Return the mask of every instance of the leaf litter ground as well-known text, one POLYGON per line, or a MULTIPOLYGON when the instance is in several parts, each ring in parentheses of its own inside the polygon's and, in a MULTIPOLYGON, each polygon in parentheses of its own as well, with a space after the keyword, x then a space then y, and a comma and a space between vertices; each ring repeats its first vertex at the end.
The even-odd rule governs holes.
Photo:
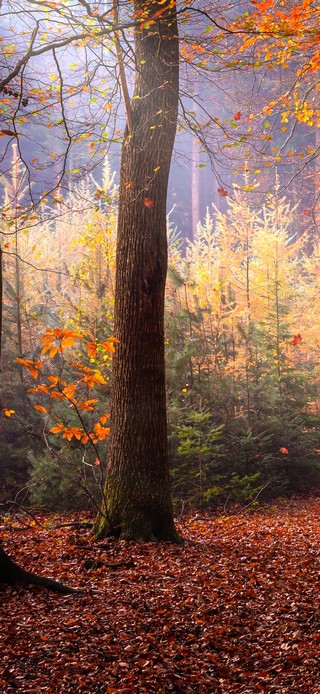
MULTIPOLYGON (((66 526, 55 529, 46 526, 69 522, 70 518, 41 518, 42 527, 35 525, 16 532, 2 527, 3 547, 26 569, 52 576, 69 584, 84 589, 83 593, 65 597, 32 587, 2 587, 0 595, 0 692, 30 694, 79 692, 113 694, 123 693, 234 694, 262 692, 320 694, 320 610, 319 606, 320 536, 320 499, 286 502, 248 514, 212 516, 205 514, 185 518, 178 526, 186 542, 181 546, 127 543, 110 540, 99 542, 90 541, 88 529, 66 526)), ((79 516, 70 520, 85 520, 79 516)))

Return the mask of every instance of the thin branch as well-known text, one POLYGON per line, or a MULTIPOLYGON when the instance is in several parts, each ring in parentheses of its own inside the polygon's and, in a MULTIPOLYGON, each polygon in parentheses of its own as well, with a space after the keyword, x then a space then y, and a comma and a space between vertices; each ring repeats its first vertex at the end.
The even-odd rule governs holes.
POLYGON ((254 498, 253 498, 251 502, 250 502, 241 509, 236 515, 240 515, 255 503, 260 495, 270 484, 270 480, 264 484, 258 491, 254 498))
POLYGON ((16 257, 23 263, 31 267, 37 271, 42 272, 49 272, 60 275, 64 275, 68 277, 70 277, 70 273, 64 272, 61 270, 53 270, 49 268, 40 268, 22 258, 19 254, 15 253, 16 252, 3 251, 3 255, 8 255, 16 257))
MULTIPOLYGON (((5 86, 10 83, 11 80, 18 75, 22 67, 26 65, 30 59, 54 50, 65 47, 73 43, 90 37, 90 32, 88 31, 66 38, 60 41, 56 41, 35 49, 33 49, 34 42, 38 31, 38 27, 32 33, 31 44, 28 50, 20 60, 16 63, 15 67, 11 70, 7 76, 0 80, 0 92, 2 92, 5 86)), ((128 23, 121 27, 117 27, 113 25, 106 27, 99 31, 95 32, 94 37, 96 39, 101 36, 110 35, 121 29, 128 28, 132 28, 132 23, 128 23)))
MULTIPOLYGON (((130 96, 129 94, 126 76, 122 50, 118 31, 115 30, 114 33, 116 52, 119 74, 120 84, 124 102, 126 112, 127 124, 129 135, 132 131, 132 113, 130 96)), ((113 0, 114 21, 117 26, 118 24, 118 13, 119 5, 118 0, 113 0)))

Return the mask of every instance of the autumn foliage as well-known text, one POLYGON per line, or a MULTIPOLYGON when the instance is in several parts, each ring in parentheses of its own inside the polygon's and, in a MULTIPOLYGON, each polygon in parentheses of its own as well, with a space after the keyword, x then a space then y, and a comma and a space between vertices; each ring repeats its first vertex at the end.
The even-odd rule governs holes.
MULTIPOLYGON (((75 357, 65 364, 64 353, 67 348, 75 345, 77 341, 84 339, 82 335, 72 330, 64 330, 60 328, 46 330, 40 340, 42 345, 41 354, 53 359, 57 355, 61 356, 57 367, 59 371, 58 375, 47 374, 46 382, 40 382, 36 386, 28 388, 28 392, 45 396, 50 400, 57 400, 66 404, 75 411, 82 426, 68 426, 67 422, 58 421, 48 430, 53 434, 60 434, 62 438, 70 441, 74 438, 84 445, 90 441, 95 444, 104 439, 110 432, 109 427, 104 427, 109 417, 109 413, 101 413, 96 422, 85 423, 83 413, 94 413, 99 399, 85 397, 97 384, 105 385, 106 381, 99 368, 89 366, 75 357), (68 382, 61 377, 67 366, 73 370, 75 377, 75 382, 68 382)), ((113 336, 100 343, 85 340, 85 346, 90 364, 97 363, 97 355, 103 353, 106 360, 114 351, 114 344, 118 341, 113 336)), ((28 370, 34 379, 38 379, 43 366, 43 361, 28 360, 17 357, 17 361, 28 370)), ((43 415, 49 415, 48 409, 44 405, 36 403, 33 407, 43 415)), ((50 416, 57 419, 51 411, 50 416)))
POLYGON ((39 691, 45 689, 53 694, 76 691, 115 694, 138 691, 152 694, 157 692, 249 694, 266 691, 319 693, 319 607, 317 597, 319 587, 320 507, 318 499, 291 502, 245 514, 189 515, 178 524, 186 542, 181 546, 88 541, 88 529, 69 527, 62 523, 80 518, 39 517, 16 532, 9 529, 15 520, 8 518, 2 529, 3 540, 15 548, 14 557, 28 569, 62 578, 71 585, 84 588, 84 594, 60 597, 35 588, 3 587, 0 611, 0 641, 1 649, 0 684, 3 691, 39 691))
MULTIPOLYGON (((211 4, 207 7, 185 0, 179 6, 181 109, 178 130, 188 132, 193 148, 212 161, 215 174, 213 196, 218 207, 209 210, 183 251, 170 243, 170 277, 167 290, 166 343, 171 459, 176 499, 202 505, 238 495, 244 500, 264 490, 271 494, 296 490, 301 484, 316 485, 319 478, 318 402, 319 372, 318 278, 319 246, 315 236, 318 208, 315 158, 317 153, 319 42, 319 7, 311 0, 295 1, 253 0, 248 6, 211 4), (291 208, 279 192, 285 188, 298 206, 291 208)), ((138 112, 140 95, 125 96, 126 78, 130 87, 137 62, 127 53, 135 29, 137 39, 164 22, 176 2, 138 3, 116 3, 103 13, 100 4, 43 2, 17 11, 13 2, 1 2, 2 13, 0 98, 2 155, 2 194, 1 225, 4 277, 4 345, 1 408, 4 458, 3 475, 6 497, 21 484, 26 485, 35 459, 45 465, 52 441, 60 441, 59 459, 80 457, 85 448, 85 465, 105 461, 109 427, 108 350, 113 329, 115 282, 115 235, 118 191, 105 156, 108 149, 122 142, 124 114, 130 131, 132 111, 138 112), (97 183, 93 168, 104 160, 101 182, 97 183), (18 456, 27 438, 27 464, 18 456), (118 90, 120 83, 125 104, 119 111, 118 90), (101 61, 98 44, 109 59, 101 61), (48 69, 43 73, 42 58, 48 69)), ((163 174, 160 159, 152 168, 150 181, 125 179, 124 192, 130 196, 136 185, 144 221, 156 213, 159 202, 158 178, 163 174)), ((163 113, 150 111, 150 123, 142 123, 139 132, 146 130, 149 145, 158 131, 154 122, 163 113)), ((160 95, 166 95, 170 82, 166 79, 158 85, 160 95)), ((142 60, 140 70, 148 72, 148 60, 142 60)), ((205 166, 196 154, 195 168, 205 166)))
MULTIPOLYGON (((224 214, 211 207, 183 254, 180 239, 169 226, 169 271, 166 310, 166 352, 172 479, 175 503, 193 505, 219 503, 230 497, 246 503, 258 493, 271 496, 317 485, 319 465, 318 407, 319 359, 317 308, 319 301, 318 244, 296 234, 302 212, 276 193, 258 210, 249 202, 249 193, 235 190, 224 214)), ((41 449, 27 454, 32 481, 47 478, 48 493, 33 498, 35 503, 48 505, 49 488, 59 490, 52 504, 63 503, 69 508, 72 484, 78 486, 78 473, 72 472, 84 457, 86 473, 104 471, 110 426, 108 401, 113 349, 118 348, 113 333, 115 226, 115 197, 110 170, 106 167, 105 191, 113 191, 110 202, 97 201, 95 184, 80 189, 89 202, 85 213, 78 209, 78 192, 69 198, 70 214, 41 225, 43 246, 36 245, 37 225, 19 239, 19 250, 31 264, 20 267, 22 287, 29 287, 28 295, 21 293, 21 341, 23 352, 16 362, 14 267, 10 255, 7 260, 7 286, 4 309, 7 326, 12 326, 12 335, 6 327, 6 340, 12 351, 4 354, 7 375, 20 365, 27 399, 23 405, 7 387, 3 401, 2 417, 8 432, 22 428, 20 420, 27 418, 37 435, 45 436, 41 449), (53 475, 46 442, 59 449, 59 478, 71 477, 64 495, 53 475), (32 264, 45 262, 49 246, 56 270, 46 275, 45 290, 47 298, 42 303, 43 275, 34 275, 32 264), (71 272, 61 281, 56 262, 61 247, 71 272)))

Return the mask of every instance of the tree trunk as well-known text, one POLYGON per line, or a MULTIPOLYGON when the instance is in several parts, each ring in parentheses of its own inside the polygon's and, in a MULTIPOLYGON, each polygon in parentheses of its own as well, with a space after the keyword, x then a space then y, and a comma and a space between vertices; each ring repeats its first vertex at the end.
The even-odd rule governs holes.
MULTIPOLYGON (((167 265, 166 209, 168 179, 177 122, 179 75, 178 39, 175 2, 168 1, 154 8, 164 10, 146 29, 143 24, 135 31, 135 54, 136 74, 134 91, 122 153, 120 181, 115 310, 115 335, 119 340, 113 362, 113 379, 111 403, 111 429, 110 454, 103 505, 94 529, 97 536, 114 535, 121 538, 149 541, 159 540, 178 542, 179 537, 174 526, 169 481, 166 409, 164 348, 164 296, 167 265)), ((140 17, 147 4, 140 1, 135 2, 136 17, 140 17)), ((153 19, 150 11, 148 20, 153 19)))
POLYGON ((64 594, 78 593, 79 591, 52 579, 36 575, 36 574, 26 571, 21 568, 14 562, 11 559, 6 553, 0 545, 0 584, 7 584, 11 585, 22 584, 26 585, 30 584, 43 586, 52 591, 64 594))

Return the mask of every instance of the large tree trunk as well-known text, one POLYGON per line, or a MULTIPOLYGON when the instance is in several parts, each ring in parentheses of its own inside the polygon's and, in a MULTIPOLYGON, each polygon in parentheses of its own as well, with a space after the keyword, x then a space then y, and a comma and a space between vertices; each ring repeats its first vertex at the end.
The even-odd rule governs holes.
MULTIPOLYGON (((179 541, 174 525, 169 483, 164 352, 164 296, 167 265, 166 212, 167 185, 177 122, 179 75, 178 39, 175 2, 167 0, 166 6, 154 4, 154 11, 164 10, 149 28, 138 27, 135 37, 135 53, 136 75, 130 117, 122 152, 120 183, 115 316, 115 335, 119 340, 113 363, 113 380, 111 406, 111 430, 110 455, 103 506, 95 524, 95 532, 99 537, 111 534, 125 539, 179 541)), ((153 4, 135 1, 135 11, 138 18, 144 8, 153 4)), ((152 20, 152 9, 147 18, 152 20)))
POLYGON ((53 579, 45 577, 26 571, 18 566, 6 553, 0 545, 0 584, 5 584, 14 585, 18 584, 29 585, 29 584, 42 586, 52 591, 64 594, 78 593, 79 591, 68 586, 53 579))

